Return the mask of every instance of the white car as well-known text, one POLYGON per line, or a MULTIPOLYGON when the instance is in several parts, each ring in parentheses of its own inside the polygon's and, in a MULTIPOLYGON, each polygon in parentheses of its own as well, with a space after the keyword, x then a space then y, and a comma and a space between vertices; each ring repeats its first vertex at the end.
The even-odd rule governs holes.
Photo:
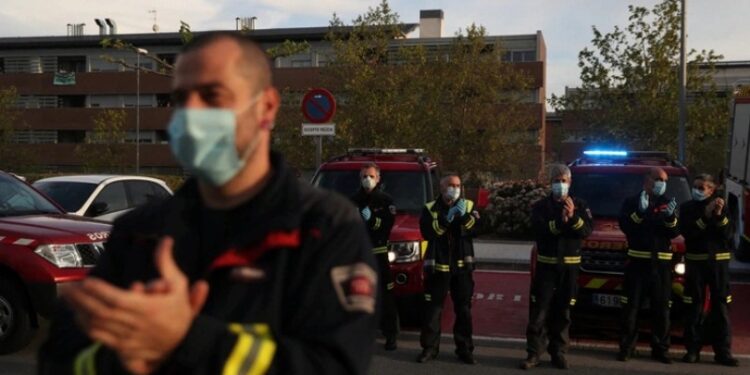
POLYGON ((115 175, 76 175, 41 179, 31 184, 36 188, 51 198, 71 214, 89 217, 110 222, 132 209, 153 200, 157 200, 167 198, 173 194, 164 181, 154 178, 137 176, 115 175))

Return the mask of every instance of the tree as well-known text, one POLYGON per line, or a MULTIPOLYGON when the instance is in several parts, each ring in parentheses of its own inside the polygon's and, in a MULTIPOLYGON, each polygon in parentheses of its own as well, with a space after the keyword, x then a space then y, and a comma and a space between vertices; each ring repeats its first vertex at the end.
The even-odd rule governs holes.
MULTIPOLYGON (((502 51, 499 41, 487 37, 484 27, 473 25, 462 31, 448 45, 429 47, 405 43, 404 26, 385 0, 354 20, 348 27, 334 14, 327 39, 331 43, 332 53, 322 74, 326 87, 332 88, 340 103, 336 117, 337 135, 325 148, 328 156, 343 152, 350 147, 423 147, 448 170, 465 172, 488 171, 509 175, 527 172, 514 167, 524 145, 536 144, 537 139, 527 139, 526 135, 533 122, 521 102, 520 93, 527 91, 527 78, 502 60, 502 51)), ((300 116, 290 115, 280 119, 276 143, 291 158, 294 165, 311 168, 311 143, 299 135, 300 116)))
POLYGON ((126 133, 124 129, 127 116, 124 110, 107 109, 98 113, 92 120, 94 127, 92 131, 86 135, 85 143, 78 145, 75 150, 76 156, 83 161, 84 171, 89 172, 124 173, 131 163, 126 161, 126 155, 130 147, 125 143, 126 133))
MULTIPOLYGON (((678 144, 679 82, 678 78, 680 43, 680 9, 678 0, 665 0, 651 8, 629 6, 629 24, 623 29, 616 26, 613 31, 604 34, 594 25, 592 45, 579 52, 582 87, 573 94, 561 97, 553 96, 551 103, 558 110, 573 116, 584 124, 584 132, 590 142, 612 144, 632 149, 665 150, 675 156, 678 144)), ((719 96, 712 77, 715 69, 715 62, 723 58, 712 50, 691 50, 688 55, 687 89, 688 93, 687 164, 713 172, 724 165, 728 111, 727 100, 719 96)))
POLYGON ((27 172, 32 170, 36 165, 36 158, 28 150, 16 142, 16 136, 18 128, 23 128, 22 124, 18 124, 20 113, 17 108, 18 93, 15 87, 9 86, 10 87, 0 88, 0 170, 18 172, 27 172))

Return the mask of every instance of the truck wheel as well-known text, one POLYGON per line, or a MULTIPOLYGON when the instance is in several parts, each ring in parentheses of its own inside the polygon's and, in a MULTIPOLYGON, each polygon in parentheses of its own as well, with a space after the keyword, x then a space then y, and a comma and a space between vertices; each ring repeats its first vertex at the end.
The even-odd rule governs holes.
POLYGON ((26 346, 30 341, 33 335, 30 318, 30 313, 28 303, 21 292, 17 284, 7 279, 0 277, 0 354, 7 354, 15 352, 26 346))

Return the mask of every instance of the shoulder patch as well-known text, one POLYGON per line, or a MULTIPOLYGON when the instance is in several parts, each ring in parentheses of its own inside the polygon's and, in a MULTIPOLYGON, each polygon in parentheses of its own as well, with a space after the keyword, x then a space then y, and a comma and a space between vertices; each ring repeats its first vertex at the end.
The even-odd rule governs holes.
POLYGON ((332 268, 331 273, 332 282, 340 303, 344 310, 351 312, 360 312, 372 315, 375 311, 375 300, 377 288, 377 273, 368 265, 364 263, 356 263, 349 265, 345 265, 332 268))
POLYGON ((397 211, 395 205, 391 205, 388 207, 390 212, 392 215, 396 215, 397 211))

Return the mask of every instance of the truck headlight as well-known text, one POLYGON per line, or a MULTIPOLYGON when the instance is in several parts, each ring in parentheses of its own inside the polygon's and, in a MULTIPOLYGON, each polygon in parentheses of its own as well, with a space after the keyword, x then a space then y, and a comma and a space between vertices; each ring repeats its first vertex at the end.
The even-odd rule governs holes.
POLYGON ((677 275, 684 275, 685 273, 685 264, 684 262, 680 262, 676 264, 675 263, 674 270, 677 275))
POLYGON ((409 241, 407 242, 392 242, 388 244, 389 252, 389 261, 396 263, 404 263, 418 261, 420 258, 420 241, 409 241))
POLYGON ((74 244, 49 244, 47 245, 42 245, 36 248, 34 252, 59 268, 67 268, 84 267, 81 256, 74 244))

